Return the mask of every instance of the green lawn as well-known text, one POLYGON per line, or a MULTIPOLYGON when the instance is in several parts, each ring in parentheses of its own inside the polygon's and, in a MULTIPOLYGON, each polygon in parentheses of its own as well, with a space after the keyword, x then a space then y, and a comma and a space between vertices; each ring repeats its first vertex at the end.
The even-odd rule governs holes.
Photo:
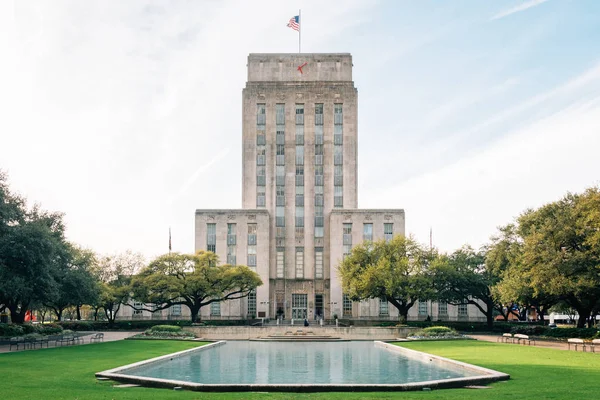
POLYGON ((97 382, 93 373, 129 363, 197 346, 198 343, 167 341, 122 341, 89 345, 0 354, 0 375, 2 382, 0 398, 7 399, 237 399, 241 398, 264 399, 285 399, 298 397, 316 399, 365 399, 369 398, 430 399, 591 399, 600 397, 600 354, 580 353, 504 344, 469 341, 437 342, 417 342, 403 345, 407 347, 491 368, 511 375, 511 380, 494 384, 488 389, 451 389, 426 392, 384 393, 324 393, 320 394, 260 393, 219 393, 183 392, 164 389, 130 388, 112 388, 113 382, 97 382))

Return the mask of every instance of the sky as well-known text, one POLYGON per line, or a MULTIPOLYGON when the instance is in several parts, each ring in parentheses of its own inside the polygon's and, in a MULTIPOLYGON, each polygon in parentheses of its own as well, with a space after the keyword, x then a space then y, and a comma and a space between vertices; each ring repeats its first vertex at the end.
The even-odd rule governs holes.
POLYGON ((325 1, 238 0, 222 1, 0 1, 0 169, 8 173, 10 187, 48 210, 64 212, 68 239, 105 255, 132 249, 150 258, 167 252, 171 226, 173 251, 194 252, 194 213, 196 209, 241 207, 241 104, 248 53, 297 52, 298 34, 285 25, 302 8, 302 52, 350 52, 353 56, 355 84, 359 93, 359 208, 404 208, 407 233, 428 244, 431 228, 434 246, 449 253, 467 243, 476 248, 487 242, 499 226, 510 223, 524 210, 557 200, 569 191, 579 192, 600 182, 600 3, 594 0, 432 1, 353 0, 325 1))

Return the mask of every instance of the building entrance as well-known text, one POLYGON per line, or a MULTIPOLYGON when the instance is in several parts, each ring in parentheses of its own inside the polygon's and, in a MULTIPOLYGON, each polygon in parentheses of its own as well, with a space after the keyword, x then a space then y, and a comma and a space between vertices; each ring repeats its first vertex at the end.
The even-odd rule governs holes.
POLYGON ((315 294, 315 319, 317 320, 321 318, 323 318, 323 294, 315 294))
POLYGON ((303 319, 307 318, 307 294, 292 294, 292 319, 303 319))

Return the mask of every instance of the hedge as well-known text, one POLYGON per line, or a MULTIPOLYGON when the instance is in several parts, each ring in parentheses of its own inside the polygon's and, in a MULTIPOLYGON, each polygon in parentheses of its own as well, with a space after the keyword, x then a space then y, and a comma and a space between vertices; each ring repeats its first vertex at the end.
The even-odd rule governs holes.
POLYGON ((180 326, 172 325, 155 325, 150 328, 150 331, 157 332, 181 332, 182 328, 180 326))
POLYGON ((192 324, 190 320, 117 320, 111 325, 106 321, 63 321, 59 323, 64 329, 70 329, 76 331, 83 331, 116 330, 144 330, 156 325, 166 325, 189 326, 192 324))
POLYGON ((36 334, 45 335, 52 335, 61 333, 63 331, 62 327, 56 324, 24 324, 20 325, 16 324, 12 324, 0 323, 0 337, 10 337, 28 335, 36 334))
POLYGON ((21 336, 25 333, 21 325, 2 323, 0 323, 0 337, 8 337, 21 336))

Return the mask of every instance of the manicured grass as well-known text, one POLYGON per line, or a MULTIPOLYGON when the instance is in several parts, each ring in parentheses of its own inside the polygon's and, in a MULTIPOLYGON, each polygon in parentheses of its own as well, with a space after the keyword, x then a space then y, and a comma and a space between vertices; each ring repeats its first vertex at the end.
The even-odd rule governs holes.
POLYGON ((113 382, 97 382, 93 373, 151 357, 195 347, 198 343, 171 341, 122 341, 89 345, 0 354, 0 374, 3 384, 0 390, 0 397, 7 399, 237 399, 241 398, 262 399, 280 399, 299 398, 322 399, 469 399, 477 400, 496 399, 596 399, 600 393, 600 354, 573 352, 513 345, 470 341, 418 342, 401 345, 414 349, 428 352, 494 369, 511 375, 510 381, 496 383, 484 390, 462 389, 451 389, 426 392, 382 393, 332 393, 304 394, 282 393, 215 393, 185 392, 162 389, 136 388, 112 388, 113 382))

